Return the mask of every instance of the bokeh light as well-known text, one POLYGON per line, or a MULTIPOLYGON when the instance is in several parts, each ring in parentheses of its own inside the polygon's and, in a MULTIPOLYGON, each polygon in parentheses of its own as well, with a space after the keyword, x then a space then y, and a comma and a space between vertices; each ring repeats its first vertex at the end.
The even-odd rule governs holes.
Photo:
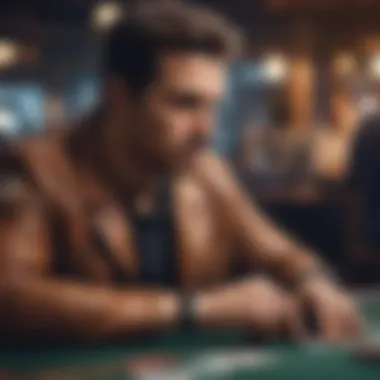
POLYGON ((113 26, 121 17, 123 13, 123 10, 119 2, 103 2, 96 6, 93 11, 92 17, 92 21, 94 28, 101 31, 106 30, 113 26))
POLYGON ((340 75, 348 75, 354 73, 357 68, 357 62, 355 58, 352 54, 348 53, 339 53, 334 57, 333 62, 333 70, 335 74, 340 75))
POLYGON ((273 83, 277 83, 283 81, 287 75, 288 69, 288 65, 286 59, 282 55, 278 54, 272 54, 274 55, 269 55, 264 58, 263 67, 263 72, 264 78, 268 81, 273 83))
POLYGON ((376 79, 380 79, 380 53, 376 53, 370 58, 369 63, 369 70, 370 76, 376 79))
POLYGON ((0 68, 5 68, 14 65, 17 61, 19 57, 19 50, 17 44, 10 40, 6 39, 2 40, 0 40, 0 68))

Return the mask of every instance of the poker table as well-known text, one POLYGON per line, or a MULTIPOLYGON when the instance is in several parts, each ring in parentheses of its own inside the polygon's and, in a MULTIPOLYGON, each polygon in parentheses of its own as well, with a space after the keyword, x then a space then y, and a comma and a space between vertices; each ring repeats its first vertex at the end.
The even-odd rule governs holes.
MULTIPOLYGON (((54 347, 19 347, 15 348, 3 347, 0 352, 0 380, 23 379, 59 379, 72 380, 86 379, 90 380, 103 379, 121 380, 125 379, 208 380, 214 379, 241 380, 256 379, 261 380, 304 379, 308 380, 333 379, 343 378, 347 380, 380 380, 380 361, 360 360, 352 355, 353 345, 331 347, 315 342, 311 342, 301 345, 283 342, 273 342, 260 345, 251 341, 246 333, 236 331, 222 332, 199 331, 188 333, 173 332, 128 342, 100 346, 54 347)), ((380 297, 372 294, 358 297, 366 319, 367 337, 373 341, 380 340, 380 297)))

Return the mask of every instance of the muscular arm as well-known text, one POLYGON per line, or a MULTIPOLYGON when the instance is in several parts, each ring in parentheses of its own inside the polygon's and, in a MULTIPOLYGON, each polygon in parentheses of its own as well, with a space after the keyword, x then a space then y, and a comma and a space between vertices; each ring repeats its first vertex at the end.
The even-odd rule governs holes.
POLYGON ((294 240, 274 225, 260 210, 252 200, 248 198, 242 189, 238 185, 228 167, 223 161, 209 154, 205 154, 199 160, 194 167, 197 176, 207 188, 213 200, 218 203, 218 209, 223 210, 223 215, 228 221, 229 225, 233 227, 237 242, 242 249, 246 261, 271 274, 281 281, 289 285, 294 285, 308 273, 318 270, 321 263, 318 257, 312 252, 294 240))
POLYGON ((22 201, 17 198, 16 203, 7 201, 0 204, 0 328, 2 335, 7 334, 11 337, 28 338, 37 336, 55 340, 97 340, 126 337, 139 332, 164 329, 175 325, 177 317, 176 297, 169 293, 146 290, 121 290, 77 282, 55 276, 52 272, 52 258, 49 240, 48 224, 44 210, 34 198, 22 196, 22 201))

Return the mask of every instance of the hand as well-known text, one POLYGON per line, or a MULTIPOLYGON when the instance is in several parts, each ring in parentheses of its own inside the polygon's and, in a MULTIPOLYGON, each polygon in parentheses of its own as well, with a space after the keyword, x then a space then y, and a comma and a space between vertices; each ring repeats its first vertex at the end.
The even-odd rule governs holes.
POLYGON ((270 281, 263 278, 257 278, 252 280, 248 280, 240 283, 228 286, 201 295, 197 298, 196 305, 196 311, 199 323, 204 326, 214 328, 246 328, 256 337, 270 339, 284 337, 296 340, 301 340, 305 336, 300 311, 296 299, 287 294, 270 281))
POLYGON ((307 309, 311 310, 316 320, 318 331, 320 338, 329 342, 335 342, 354 339, 359 336, 361 328, 361 323, 359 313, 353 300, 350 296, 333 283, 326 279, 314 279, 305 283, 300 290, 300 300, 307 309))

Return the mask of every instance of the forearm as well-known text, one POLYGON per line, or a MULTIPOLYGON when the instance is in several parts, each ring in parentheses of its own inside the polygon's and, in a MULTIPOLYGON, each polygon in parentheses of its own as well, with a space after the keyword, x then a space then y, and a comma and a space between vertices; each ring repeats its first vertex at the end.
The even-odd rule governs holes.
POLYGON ((324 265, 321 260, 316 254, 305 248, 298 246, 295 244, 288 251, 281 254, 277 260, 269 260, 266 263, 266 267, 268 271, 274 278, 278 280, 286 286, 291 288, 295 288, 304 282, 308 278, 323 274, 325 270, 324 265))
POLYGON ((228 223, 234 237, 236 246, 241 253, 243 264, 265 272, 286 284, 292 285, 295 280, 303 276, 305 272, 311 272, 318 269, 321 265, 318 256, 298 243, 274 225, 272 221, 263 213, 255 202, 239 187, 225 164, 215 158, 208 156, 197 169, 197 174, 208 190, 210 195, 210 201, 220 213, 220 218, 228 223))
POLYGON ((255 269, 266 273, 286 286, 292 287, 304 279, 306 275, 323 271, 324 263, 317 253, 298 242, 298 241, 274 226, 265 216, 257 211, 256 214, 252 214, 251 220, 241 223, 237 235, 245 263, 252 265, 255 269))
POLYGON ((288 233, 277 226, 253 202, 253 207, 244 209, 241 203, 239 211, 235 211, 236 229, 236 237, 244 253, 246 263, 251 263, 254 267, 262 270, 270 275, 285 285, 291 287, 295 286, 307 276, 322 271, 324 266, 323 260, 314 250, 309 248, 295 239, 288 233))
POLYGON ((96 341, 126 337, 143 332, 167 329, 175 326, 178 318, 178 302, 174 294, 159 291, 143 290, 120 290, 98 286, 81 284, 57 279, 29 279, 25 280, 9 281, 3 287, 0 298, 0 321, 1 329, 12 336, 26 338, 37 334, 53 340, 71 340, 96 341))
MULTIPOLYGON (((65 280, 36 278, 9 282, 1 288, 0 303, 0 335, 9 339, 26 340, 96 342, 133 337, 138 334, 175 329, 181 325, 183 303, 184 299, 175 293, 151 290, 133 289, 122 290, 113 288, 76 283, 65 280)), ((190 299, 193 303, 189 309, 194 324, 197 328, 214 329, 230 327, 243 327, 246 315, 239 308, 231 307, 229 301, 234 295, 227 285, 212 290, 195 292, 190 299)))

